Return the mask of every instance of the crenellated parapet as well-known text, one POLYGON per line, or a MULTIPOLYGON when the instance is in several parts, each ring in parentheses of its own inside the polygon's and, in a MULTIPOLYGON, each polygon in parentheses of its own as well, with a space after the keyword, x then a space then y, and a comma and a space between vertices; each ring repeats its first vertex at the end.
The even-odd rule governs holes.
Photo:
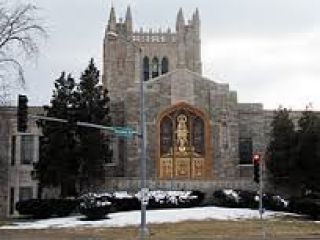
POLYGON ((162 31, 162 29, 154 30, 150 29, 146 33, 141 27, 140 30, 133 33, 133 41, 138 42, 165 43, 175 43, 176 41, 176 34, 175 32, 171 32, 171 30, 169 27, 166 31, 162 31))

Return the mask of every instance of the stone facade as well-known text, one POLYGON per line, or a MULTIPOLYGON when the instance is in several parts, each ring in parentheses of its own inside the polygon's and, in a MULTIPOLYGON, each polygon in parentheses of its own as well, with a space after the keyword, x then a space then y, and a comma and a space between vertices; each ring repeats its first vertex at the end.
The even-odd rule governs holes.
MULTIPOLYGON (((171 32, 171 30, 154 32, 133 31, 133 23, 130 8, 127 9, 126 17, 124 22, 117 22, 114 9, 112 7, 104 41, 104 61, 103 80, 104 86, 110 91, 113 125, 128 126, 138 131, 139 121, 139 79, 143 78, 145 82, 145 98, 147 137, 147 177, 151 182, 164 180, 159 178, 159 123, 161 114, 169 109, 179 108, 179 106, 185 106, 200 112, 206 117, 209 128, 205 130, 209 138, 209 145, 210 157, 205 160, 206 175, 203 179, 203 185, 207 182, 216 183, 220 186, 224 182, 229 186, 233 182, 235 187, 239 181, 247 181, 252 178, 252 169, 251 160, 241 161, 240 146, 244 144, 250 145, 250 151, 263 153, 266 147, 269 126, 268 115, 261 104, 245 103, 238 103, 236 92, 229 89, 229 84, 221 84, 201 76, 200 28, 200 19, 198 10, 195 11, 191 19, 185 24, 182 9, 178 12, 176 24, 176 32, 171 32), (163 66, 159 63, 158 74, 153 74, 154 68, 153 62, 150 62, 149 73, 144 60, 155 58, 159 59, 168 58, 168 71, 162 72, 163 66)), ((108 181, 116 176, 118 185, 113 182, 113 187, 117 186, 121 189, 128 184, 120 182, 125 179, 137 179, 139 175, 139 143, 137 139, 130 139, 123 142, 121 149, 122 156, 114 156, 116 164, 112 165, 108 181)), ((184 183, 192 186, 192 180, 190 179, 184 183)), ((240 185, 252 188, 252 184, 240 185)))
MULTIPOLYGON (((39 160, 39 137, 40 133, 34 121, 30 120, 28 125, 28 129, 26 133, 17 132, 16 113, 16 107, 0 107, 0 187, 0 217, 12 216, 17 214, 15 207, 16 202, 20 200, 37 197, 37 181, 33 180, 31 176, 31 173, 33 169, 33 163, 39 160)), ((39 112, 42 109, 35 107, 37 108, 29 108, 29 112, 30 114, 39 112)))

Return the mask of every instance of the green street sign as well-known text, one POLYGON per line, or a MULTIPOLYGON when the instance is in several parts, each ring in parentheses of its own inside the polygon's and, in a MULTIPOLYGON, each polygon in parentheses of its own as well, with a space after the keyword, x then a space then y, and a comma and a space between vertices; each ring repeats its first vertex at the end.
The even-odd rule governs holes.
POLYGON ((134 133, 136 132, 132 130, 134 129, 132 129, 127 127, 118 127, 114 128, 114 130, 115 135, 116 135, 120 137, 132 138, 134 133))

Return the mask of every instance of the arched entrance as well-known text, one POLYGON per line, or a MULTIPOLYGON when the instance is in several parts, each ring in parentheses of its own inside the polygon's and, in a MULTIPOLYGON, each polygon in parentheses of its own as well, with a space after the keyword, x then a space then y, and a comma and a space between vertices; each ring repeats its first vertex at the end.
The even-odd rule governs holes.
POLYGON ((202 179, 208 178, 210 175, 210 155, 211 157, 210 130, 209 121, 203 112, 185 103, 179 103, 165 110, 158 118, 158 146, 157 171, 159 179, 175 179, 179 180, 202 179))

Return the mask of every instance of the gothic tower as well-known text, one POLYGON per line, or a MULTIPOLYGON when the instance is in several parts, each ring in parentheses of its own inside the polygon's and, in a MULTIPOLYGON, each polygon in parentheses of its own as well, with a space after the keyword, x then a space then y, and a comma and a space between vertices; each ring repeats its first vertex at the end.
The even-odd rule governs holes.
POLYGON ((124 21, 120 18, 118 21, 116 18, 115 8, 111 7, 109 19, 104 38, 103 75, 103 84, 110 92, 111 101, 122 101, 125 91, 139 81, 141 74, 145 81, 155 78, 179 68, 185 68, 201 75, 202 71, 201 57, 200 28, 200 20, 198 8, 193 14, 190 20, 186 23, 184 18, 182 9, 180 8, 177 15, 176 24, 176 32, 172 32, 169 27, 165 32, 161 29, 144 31, 141 27, 138 32, 133 30, 133 21, 130 7, 128 7, 126 13, 124 21), (141 56, 139 53, 139 48, 141 48, 141 56))

